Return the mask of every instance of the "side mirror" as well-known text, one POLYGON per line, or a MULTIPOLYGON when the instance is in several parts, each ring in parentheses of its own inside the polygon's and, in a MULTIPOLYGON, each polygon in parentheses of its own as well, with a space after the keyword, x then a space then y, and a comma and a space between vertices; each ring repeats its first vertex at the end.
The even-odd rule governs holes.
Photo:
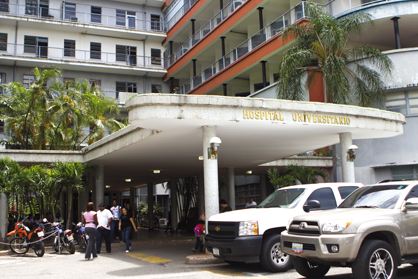
POLYGON ((308 213, 309 213, 311 209, 320 208, 321 206, 320 202, 317 200, 310 200, 312 201, 308 201, 303 207, 303 210, 308 213))
POLYGON ((405 204, 405 208, 408 210, 418 210, 418 198, 411 198, 407 200, 405 204))
POLYGON ((47 223, 48 221, 45 217, 43 220, 43 223, 47 223))

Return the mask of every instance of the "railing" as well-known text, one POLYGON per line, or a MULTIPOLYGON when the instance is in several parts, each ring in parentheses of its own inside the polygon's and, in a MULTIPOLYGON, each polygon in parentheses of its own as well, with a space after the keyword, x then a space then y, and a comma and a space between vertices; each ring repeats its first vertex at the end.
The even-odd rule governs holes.
POLYGON ((186 0, 183 6, 166 22, 165 27, 165 31, 167 31, 171 29, 180 19, 190 8, 195 3, 200 0, 186 0))
POLYGON ((0 2, 0 14, 7 14, 21 16, 38 18, 46 20, 63 21, 75 23, 122 28, 155 32, 164 32, 165 29, 162 21, 149 21, 137 19, 135 15, 130 15, 116 16, 116 9, 112 8, 101 9, 105 12, 109 12, 115 15, 99 14, 89 13, 67 9, 56 9, 45 7, 29 6, 20 4, 6 3, 0 2))
POLYGON ((278 18, 234 49, 191 79, 177 89, 175 93, 180 94, 185 94, 210 78, 217 73, 221 71, 226 67, 234 63, 239 60, 248 53, 252 51, 260 45, 274 37, 278 34, 283 31, 286 26, 291 25, 303 18, 306 18, 305 9, 306 2, 302 2, 278 18))
POLYGON ((155 68, 163 69, 161 57, 151 57, 128 54, 103 52, 86 50, 63 48, 31 45, 15 44, 12 43, 8 44, 1 43, 0 48, 0 56, 7 56, 24 57, 30 59, 37 58, 62 61, 75 62, 82 62, 100 64, 104 64, 120 66, 155 68))
POLYGON ((172 65, 176 61, 191 48, 204 37, 212 30, 222 22, 231 14, 241 5, 248 0, 243 0, 239 1, 235 0, 232 0, 221 10, 206 23, 194 34, 183 44, 176 50, 169 57, 165 59, 164 64, 166 68, 172 65))
POLYGON ((375 1, 353 0, 333 0, 328 3, 324 5, 327 12, 336 17, 338 17, 349 12, 361 9, 367 6, 368 6, 383 2, 390 2, 394 0, 379 0, 375 1))

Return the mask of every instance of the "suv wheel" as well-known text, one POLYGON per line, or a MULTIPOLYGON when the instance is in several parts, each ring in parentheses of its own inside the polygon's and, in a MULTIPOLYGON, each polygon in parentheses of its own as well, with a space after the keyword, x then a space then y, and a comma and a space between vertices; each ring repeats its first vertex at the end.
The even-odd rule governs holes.
POLYGON ((303 258, 296 257, 292 257, 293 263, 293 265, 295 269, 299 274, 308 278, 320 278, 324 277, 329 270, 330 266, 312 263, 303 258))
POLYGON ((263 268, 271 272, 282 272, 286 271, 292 267, 292 262, 289 255, 285 254, 281 251, 280 243, 281 239, 281 235, 272 234, 266 237, 263 243, 262 252, 261 251, 260 261, 263 268))
POLYGON ((357 258, 352 265, 352 269, 353 277, 357 279, 363 279, 380 278, 391 279, 396 278, 397 272, 396 255, 392 247, 386 242, 379 240, 366 240, 362 245, 357 258))

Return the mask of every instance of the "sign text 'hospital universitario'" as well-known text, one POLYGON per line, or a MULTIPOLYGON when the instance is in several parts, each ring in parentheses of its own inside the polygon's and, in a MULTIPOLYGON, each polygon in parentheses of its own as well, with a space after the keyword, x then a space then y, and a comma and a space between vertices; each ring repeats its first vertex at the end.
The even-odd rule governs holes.
MULTIPOLYGON (((350 117, 337 116, 331 115, 316 114, 296 113, 292 113, 292 118, 293 122, 317 123, 324 124, 346 125, 350 125, 351 122, 350 117)), ((243 119, 269 120, 274 121, 285 121, 284 117, 282 112, 273 111, 251 110, 243 110, 243 119)))

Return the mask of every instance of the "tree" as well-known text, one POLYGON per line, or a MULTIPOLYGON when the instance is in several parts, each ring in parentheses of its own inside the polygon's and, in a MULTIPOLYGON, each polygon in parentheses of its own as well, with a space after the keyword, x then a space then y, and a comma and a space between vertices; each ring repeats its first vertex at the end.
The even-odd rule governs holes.
POLYGON ((328 174, 325 170, 316 168, 308 167, 294 165, 290 165, 285 168, 284 173, 279 173, 278 169, 269 169, 267 172, 268 177, 270 182, 273 186, 276 189, 297 184, 307 184, 318 183, 318 176, 323 178, 325 182, 328 181, 328 174))
POLYGON ((304 100, 304 80, 307 75, 307 85, 311 84, 317 75, 323 78, 325 90, 325 102, 344 104, 355 104, 361 106, 370 106, 376 102, 381 102, 384 97, 385 86, 381 79, 381 74, 390 74, 392 63, 390 59, 378 49, 370 46, 356 46, 351 48, 347 45, 351 37, 361 35, 363 29, 368 26, 373 26, 372 16, 362 12, 357 12, 337 19, 324 11, 323 7, 309 1, 306 5, 306 9, 309 20, 306 24, 293 25, 286 28, 281 36, 283 40, 294 38, 294 46, 285 52, 279 66, 278 99, 304 100), (375 70, 366 65, 374 66, 375 70))

